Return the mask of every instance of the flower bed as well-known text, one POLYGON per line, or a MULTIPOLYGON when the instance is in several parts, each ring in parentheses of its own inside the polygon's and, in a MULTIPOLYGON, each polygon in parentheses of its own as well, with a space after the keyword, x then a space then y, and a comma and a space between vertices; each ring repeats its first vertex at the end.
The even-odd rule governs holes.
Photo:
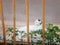
MULTIPOLYGON (((60 42, 60 28, 59 27, 52 24, 47 24, 46 27, 45 36, 44 40, 46 45, 52 45, 59 44, 60 42)), ((30 38, 30 42, 33 42, 30 44, 34 44, 35 41, 35 44, 39 44, 38 45, 42 43, 42 29, 37 29, 39 30, 32 31, 29 33, 30 35, 29 34, 30 38)), ((27 33, 21 30, 16 30, 16 35, 17 41, 22 43, 23 45, 23 42, 27 42, 26 41, 26 35, 27 33)), ((10 40, 11 41, 13 41, 13 28, 11 27, 10 26, 7 30, 7 32, 10 32, 6 34, 9 34, 7 35, 7 39, 11 39, 10 40)), ((8 40, 6 40, 8 41, 10 41, 8 40)), ((26 43, 24 43, 24 44, 25 44, 26 43)))

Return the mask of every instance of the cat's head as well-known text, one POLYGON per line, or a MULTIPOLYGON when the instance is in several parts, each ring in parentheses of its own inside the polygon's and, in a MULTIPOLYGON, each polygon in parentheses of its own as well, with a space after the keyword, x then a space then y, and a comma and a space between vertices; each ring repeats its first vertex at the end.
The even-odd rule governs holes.
POLYGON ((35 21, 35 25, 41 25, 42 23, 43 22, 39 19, 38 19, 36 20, 35 21))

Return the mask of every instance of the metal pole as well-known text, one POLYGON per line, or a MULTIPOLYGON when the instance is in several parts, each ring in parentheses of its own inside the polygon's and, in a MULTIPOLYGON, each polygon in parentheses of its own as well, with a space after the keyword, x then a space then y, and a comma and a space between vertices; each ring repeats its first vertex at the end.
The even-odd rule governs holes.
POLYGON ((6 40, 6 33, 5 29, 4 18, 3 11, 2 0, 0 0, 0 12, 2 24, 3 33, 4 45, 7 45, 6 40))
POLYGON ((13 36, 14 40, 14 45, 16 45, 16 32, 15 34, 16 30, 16 0, 12 0, 12 8, 13 12, 12 10, 13 16, 13 29, 14 29, 13 33, 14 37, 13 36))
POLYGON ((25 1, 26 5, 26 24, 27 30, 26 28, 27 32, 27 41, 28 45, 30 45, 29 42, 30 41, 29 38, 29 0, 27 0, 25 1))
POLYGON ((42 0, 42 36, 43 40, 42 41, 42 45, 46 45, 44 44, 45 42, 44 43, 44 38, 45 26, 45 0, 42 0))

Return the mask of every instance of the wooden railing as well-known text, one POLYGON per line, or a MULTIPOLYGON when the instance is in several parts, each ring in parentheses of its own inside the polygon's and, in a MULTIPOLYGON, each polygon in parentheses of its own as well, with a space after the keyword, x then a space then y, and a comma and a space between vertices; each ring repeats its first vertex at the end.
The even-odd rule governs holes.
POLYGON ((44 43, 44 38, 45 26, 45 0, 42 0, 42 37, 43 41, 42 39, 42 45, 46 45, 44 43))
POLYGON ((14 37, 13 35, 14 42, 14 45, 16 45, 16 34, 15 36, 16 28, 16 0, 12 0, 12 7, 13 19, 13 31, 14 29, 13 33, 14 37))
POLYGON ((27 32, 27 39, 28 45, 30 45, 29 42, 29 0, 27 0, 25 1, 26 5, 26 24, 27 30, 26 28, 27 32))
MULTIPOLYGON (((13 18, 13 22, 14 34, 14 45, 16 45, 16 37, 15 33, 16 29, 15 31, 16 25, 16 0, 12 0, 12 8, 13 18)), ((28 45, 30 45, 29 42, 30 41, 29 38, 29 0, 25 0, 26 8, 26 24, 27 30, 26 28, 27 32, 27 41, 28 45)), ((3 29, 2 27, 3 31, 4 41, 4 45, 7 45, 6 38, 6 34, 4 21, 4 16, 3 11, 2 0, 0 0, 0 13, 2 24, 3 29)), ((44 36, 45 24, 45 0, 42 0, 42 29, 43 35, 42 33, 43 36, 42 37, 43 39, 42 42, 43 40, 42 45, 46 45, 44 43, 44 36)))
POLYGON ((3 36, 4 41, 4 45, 8 44, 6 42, 6 33, 5 29, 4 18, 3 10, 3 6, 1 5, 3 5, 2 0, 0 0, 0 13, 2 24, 3 36))

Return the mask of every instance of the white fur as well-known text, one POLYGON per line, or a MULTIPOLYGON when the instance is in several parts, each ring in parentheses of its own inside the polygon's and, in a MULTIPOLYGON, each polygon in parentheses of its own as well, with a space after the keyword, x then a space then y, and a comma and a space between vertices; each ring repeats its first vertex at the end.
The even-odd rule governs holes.
MULTIPOLYGON (((29 25, 29 32, 32 31, 33 31, 37 30, 42 29, 42 23, 40 26, 41 21, 38 21, 38 18, 34 23, 36 24, 32 25, 29 25)), ((24 31, 26 32, 26 28, 27 30, 26 26, 23 26, 22 28, 21 26, 19 30, 24 31)))

